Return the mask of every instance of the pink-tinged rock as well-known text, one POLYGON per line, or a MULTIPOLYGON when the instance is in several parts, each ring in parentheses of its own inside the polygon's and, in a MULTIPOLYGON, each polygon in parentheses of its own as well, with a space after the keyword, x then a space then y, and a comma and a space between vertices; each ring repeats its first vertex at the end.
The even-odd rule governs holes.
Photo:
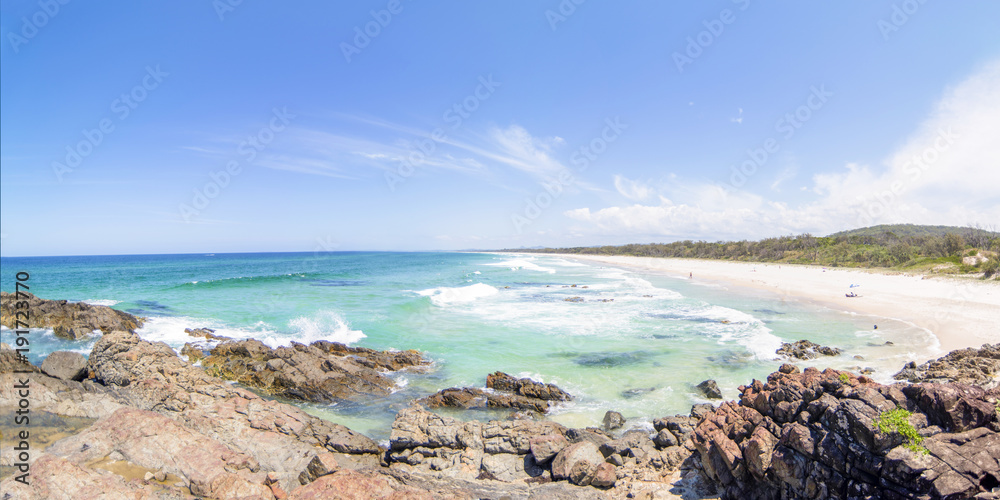
POLYGON ((138 481, 128 482, 122 477, 107 471, 86 468, 59 457, 43 453, 32 464, 30 470, 29 485, 25 485, 15 480, 15 476, 11 476, 0 482, 0 491, 5 499, 9 494, 11 499, 24 500, 64 500, 108 498, 125 498, 139 500, 150 500, 161 498, 153 490, 151 486, 142 484, 138 481))
POLYGON ((299 480, 301 484, 306 484, 318 478, 336 471, 339 467, 333 453, 327 452, 321 452, 311 459, 307 467, 299 476, 299 480))
POLYGON ((570 444, 562 434, 550 434, 531 438, 530 441, 530 450, 535 459, 539 463, 544 463, 556 456, 561 451, 570 445, 570 444))
POLYGON ((617 477, 615 467, 611 464, 606 462, 599 465, 593 475, 590 485, 595 487, 604 489, 613 487, 617 481, 617 477))
POLYGON ((363 473, 348 469, 344 469, 320 478, 291 492, 288 499, 295 500, 323 500, 335 498, 341 500, 362 500, 395 499, 432 500, 436 499, 430 492, 418 490, 404 485, 393 478, 371 473, 363 473))
POLYGON ((601 454, 597 445, 589 441, 582 441, 570 445, 559 452, 553 460, 552 465, 552 474, 554 479, 569 479, 573 468, 578 462, 586 461, 595 466, 604 462, 604 456, 601 454))

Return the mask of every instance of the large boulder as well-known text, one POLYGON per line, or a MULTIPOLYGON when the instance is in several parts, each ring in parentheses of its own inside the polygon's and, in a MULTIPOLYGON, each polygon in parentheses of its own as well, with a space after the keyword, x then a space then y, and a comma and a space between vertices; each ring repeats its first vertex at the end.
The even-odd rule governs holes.
POLYGON ((77 339, 89 336, 96 330, 106 333, 117 330, 134 331, 142 326, 144 319, 106 306, 92 305, 80 302, 72 303, 65 300, 45 300, 25 292, 9 293, 0 291, 0 324, 12 329, 18 327, 18 321, 26 322, 29 328, 52 328, 56 336, 72 339, 77 339), (15 312, 25 310, 30 312, 27 319, 23 316, 17 316, 15 312), (27 302, 27 308, 14 307, 21 302, 27 302))
POLYGON ((565 448, 557 454, 552 463, 552 478, 557 479, 570 479, 573 484, 586 486, 590 484, 598 468, 605 460, 597 445, 589 441, 581 441, 565 448))
POLYGON ((87 361, 86 357, 79 353, 67 351, 57 351, 48 355, 43 361, 41 365, 41 369, 50 376, 64 380, 72 380, 79 381, 84 379, 87 373, 86 371, 87 361))
MULTIPOLYGON (((416 351, 379 351, 363 348, 351 348, 338 343, 320 341, 307 345, 294 342, 290 347, 271 348, 258 340, 225 341, 211 349, 209 356, 201 360, 201 364, 211 374, 258 389, 268 394, 298 400, 321 402, 389 395, 395 384, 384 372, 406 368, 420 368, 430 363, 416 351)), ((189 348, 188 356, 199 354, 189 348)))

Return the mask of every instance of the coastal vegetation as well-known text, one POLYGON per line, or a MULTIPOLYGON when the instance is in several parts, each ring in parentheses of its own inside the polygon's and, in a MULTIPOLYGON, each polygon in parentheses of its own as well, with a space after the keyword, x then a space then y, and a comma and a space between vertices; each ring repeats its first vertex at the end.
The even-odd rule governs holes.
POLYGON ((926 448, 921 445, 924 438, 919 434, 917 430, 908 420, 913 413, 905 409, 897 407, 897 408, 883 412, 876 418, 874 422, 879 431, 885 434, 897 433, 906 439, 904 446, 914 452, 921 454, 928 454, 929 452, 926 448))
POLYGON ((756 241, 720 241, 714 242, 686 240, 668 243, 630 244, 615 246, 527 249, 515 250, 519 252, 558 253, 708 259, 818 265, 834 267, 863 267, 896 269, 901 271, 946 274, 980 275, 984 279, 999 279, 1000 233, 980 227, 926 226, 904 224, 900 225, 882 225, 835 233, 821 238, 808 234, 767 238, 756 241))

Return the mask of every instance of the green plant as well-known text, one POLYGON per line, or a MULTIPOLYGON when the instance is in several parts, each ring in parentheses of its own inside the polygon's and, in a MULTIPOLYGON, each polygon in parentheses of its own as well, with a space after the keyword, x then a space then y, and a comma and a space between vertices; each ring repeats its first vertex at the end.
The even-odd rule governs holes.
POLYGON ((844 384, 848 384, 850 381, 850 377, 848 373, 840 373, 839 377, 838 377, 840 381, 844 384))
POLYGON ((903 445, 915 453, 926 454, 930 452, 921 445, 923 438, 908 420, 912 413, 903 408, 898 407, 894 409, 882 412, 874 421, 879 431, 885 434, 898 433, 907 440, 903 445))
POLYGON ((995 257, 985 262, 980 266, 980 270, 984 273, 983 275, 983 279, 988 279, 993 276, 997 274, 1000 269, 1000 261, 997 260, 999 259, 995 257))

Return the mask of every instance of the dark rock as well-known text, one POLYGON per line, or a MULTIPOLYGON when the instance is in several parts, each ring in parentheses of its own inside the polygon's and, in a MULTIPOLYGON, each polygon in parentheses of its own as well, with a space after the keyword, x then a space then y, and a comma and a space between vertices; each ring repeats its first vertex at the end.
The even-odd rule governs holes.
POLYGON ((697 385, 697 387, 707 398, 712 399, 722 399, 723 397, 722 393, 717 384, 716 381, 710 379, 704 381, 697 385))
POLYGON ((451 407, 467 409, 502 408, 533 411, 539 413, 547 413, 555 402, 572 400, 571 396, 554 385, 536 382, 527 378, 518 379, 502 372, 497 372, 487 377, 487 388, 494 391, 488 391, 476 388, 448 388, 416 401, 430 408, 443 407, 451 407))
POLYGON ((518 379, 505 373, 499 371, 487 376, 486 387, 498 391, 507 392, 526 397, 539 399, 549 401, 568 401, 572 400, 572 396, 553 384, 548 384, 536 382, 528 378, 522 378, 518 379))
POLYGON ((986 344, 978 349, 972 348, 956 350, 940 358, 926 362, 918 366, 915 362, 908 362, 902 370, 894 375, 895 380, 906 380, 913 383, 930 382, 944 383, 951 382, 970 385, 976 385, 985 389, 989 389, 1000 386, 1000 344, 986 344))
MULTIPOLYGON (((976 387, 958 384, 924 384, 902 387, 886 386, 836 370, 807 368, 799 374, 787 369, 770 374, 766 383, 756 380, 742 388, 739 402, 725 402, 698 422, 692 438, 702 472, 725 491, 724 498, 965 498, 987 491, 983 484, 992 485, 1000 468, 1000 416, 996 411, 998 396, 976 387), (911 443, 898 431, 882 432, 877 423, 885 412, 901 406, 913 413, 903 421, 924 438, 922 443, 911 443)), ((666 429, 666 421, 655 421, 654 426, 666 429)))
POLYGON ((603 421, 603 428, 606 430, 614 430, 623 427, 625 423, 625 419, 620 412, 611 411, 607 411, 604 416, 603 421))
POLYGON ((647 388, 639 388, 629 389, 621 392, 622 397, 626 399, 631 399, 642 396, 648 393, 655 391, 657 389, 654 387, 647 388))
POLYGON ((661 448, 665 448, 673 446, 677 446, 679 442, 674 434, 667 429, 663 428, 654 436, 653 440, 657 447, 661 448))
POLYGON ((17 320, 26 321, 29 328, 52 328, 56 336, 72 339, 88 337, 96 330, 106 333, 117 330, 134 331, 142 326, 144 319, 104 306, 92 305, 80 302, 72 304, 65 300, 45 300, 25 292, 17 292, 21 296, 6 292, 0 292, 0 324, 14 330, 17 320), (29 319, 16 316, 14 303, 26 301, 30 312, 29 319))
POLYGON ((513 395, 491 392, 476 388, 448 388, 426 397, 417 400, 417 402, 430 408, 446 407, 469 409, 501 408, 533 411, 540 413, 544 413, 548 411, 552 403, 548 401, 513 395))
POLYGON ((793 358, 805 360, 815 358, 820 355, 831 356, 835 356, 840 354, 842 350, 838 348, 823 346, 814 343, 807 340, 800 340, 793 343, 782 343, 781 347, 775 352, 777 354, 793 358))
POLYGON ((417 351, 385 352, 362 348, 352 348, 336 343, 320 341, 307 345, 293 342, 291 346, 273 349, 256 340, 226 341, 211 349, 210 355, 200 361, 208 373, 258 389, 266 393, 291 399, 318 402, 331 402, 335 400, 388 395, 395 383, 383 374, 382 370, 396 370, 404 368, 418 368, 430 364, 417 351))

